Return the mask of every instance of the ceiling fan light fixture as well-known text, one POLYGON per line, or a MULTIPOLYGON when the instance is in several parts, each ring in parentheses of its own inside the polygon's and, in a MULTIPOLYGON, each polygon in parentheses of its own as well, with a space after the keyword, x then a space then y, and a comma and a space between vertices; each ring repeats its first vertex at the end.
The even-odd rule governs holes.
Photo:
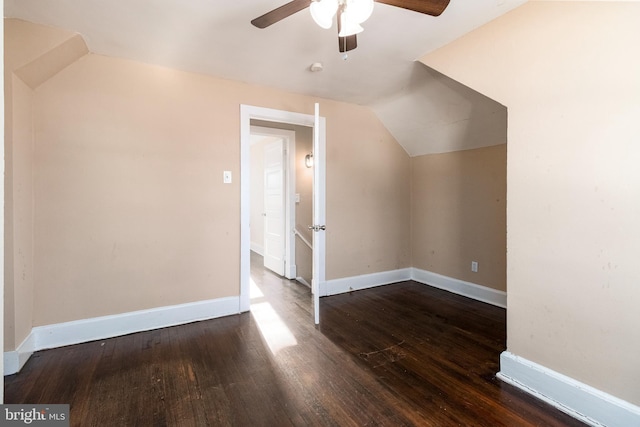
POLYGON ((364 29, 359 25, 359 23, 354 20, 348 10, 345 10, 341 15, 341 17, 339 37, 346 37, 361 33, 364 29))
POLYGON ((309 9, 312 17, 315 22, 322 28, 327 29, 331 28, 333 22, 333 18, 336 13, 338 9, 338 0, 317 0, 311 2, 309 9))
POLYGON ((361 24, 367 20, 372 14, 374 6, 374 0, 346 0, 346 9, 349 13, 351 19, 359 24, 361 24))

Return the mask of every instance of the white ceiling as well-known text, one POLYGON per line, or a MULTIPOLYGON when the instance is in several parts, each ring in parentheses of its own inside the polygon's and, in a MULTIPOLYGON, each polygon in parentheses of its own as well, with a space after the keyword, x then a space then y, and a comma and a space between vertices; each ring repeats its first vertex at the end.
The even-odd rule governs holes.
MULTIPOLYGON (((449 105, 460 103, 460 93, 456 94, 457 100, 446 100, 447 91, 435 90, 432 98, 408 89, 431 86, 425 82, 417 83, 415 79, 431 79, 431 72, 416 72, 415 60, 520 5, 527 0, 453 0, 441 16, 433 17, 383 4, 376 3, 372 17, 363 24, 364 32, 358 35, 358 48, 348 53, 347 60, 338 52, 337 29, 323 30, 314 23, 308 11, 304 10, 265 29, 257 29, 250 24, 251 20, 283 4, 287 0, 138 0, 116 1, 94 0, 4 0, 5 16, 53 26, 80 33, 93 53, 129 59, 282 89, 288 91, 370 106, 409 153, 413 155, 454 150, 441 144, 432 150, 421 123, 413 123, 412 129, 398 130, 397 118, 411 113, 420 122, 415 110, 433 111, 435 105, 442 102, 449 105), (308 69, 313 62, 323 62, 324 71, 313 73, 308 69)), ((452 116, 460 121, 460 112, 452 116)), ((461 111, 469 109, 467 104, 461 111)))

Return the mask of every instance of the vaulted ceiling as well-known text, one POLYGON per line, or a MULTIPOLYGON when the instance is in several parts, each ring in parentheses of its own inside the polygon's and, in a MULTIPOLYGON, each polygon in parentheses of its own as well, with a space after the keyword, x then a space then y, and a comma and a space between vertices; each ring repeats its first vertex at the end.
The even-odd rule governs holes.
POLYGON ((410 155, 452 151, 497 143, 483 138, 460 138, 473 134, 481 135, 485 127, 494 127, 492 120, 506 123, 506 110, 502 106, 424 66, 417 59, 522 4, 526 0, 452 0, 442 15, 433 17, 376 2, 372 17, 363 24, 364 32, 358 35, 358 48, 345 55, 338 52, 336 29, 324 30, 316 25, 306 9, 265 29, 257 29, 249 23, 252 19, 283 4, 287 0, 241 1, 215 0, 134 0, 121 1, 87 0, 5 0, 5 16, 61 28, 79 33, 83 36, 91 52, 282 89, 288 91, 369 106, 410 155), (323 72, 311 72, 310 65, 317 62, 323 63, 323 72))

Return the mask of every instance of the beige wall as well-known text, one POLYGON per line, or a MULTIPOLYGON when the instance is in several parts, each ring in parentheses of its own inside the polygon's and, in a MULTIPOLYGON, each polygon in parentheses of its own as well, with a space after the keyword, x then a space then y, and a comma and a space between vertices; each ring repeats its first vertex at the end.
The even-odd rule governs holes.
MULTIPOLYGON (((222 185, 221 171, 230 170, 239 178, 239 104, 247 104, 311 114, 316 99, 204 76, 89 54, 70 65, 35 89, 34 216, 34 306, 33 322, 35 326, 239 294, 239 182, 222 185)), ((327 224, 334 230, 327 235, 327 279, 388 270, 409 265, 408 221, 409 215, 409 159, 369 109, 320 99, 327 122, 328 177, 327 188, 327 224)))
POLYGON ((36 285, 34 325, 41 325, 233 295, 237 279, 238 261, 228 255, 238 252, 236 200, 237 184, 223 185, 222 170, 238 170, 233 156, 238 151, 232 120, 223 120, 226 111, 208 100, 218 95, 199 78, 189 79, 176 72, 89 54, 44 83, 37 91, 35 178, 35 251, 36 285))
POLYGON ((506 291, 506 144, 483 148, 422 156, 412 158, 412 203, 411 240, 412 266, 418 268, 499 290, 506 291), (478 273, 471 272, 471 261, 479 262, 478 273))
POLYGON ((6 310, 7 326, 10 330, 13 326, 13 334, 9 333, 5 334, 5 343, 19 345, 30 333, 32 326, 33 294, 34 290, 33 269, 33 130, 32 122, 33 112, 33 91, 17 77, 13 76, 12 81, 12 137, 6 140, 12 144, 11 156, 12 200, 12 227, 7 234, 13 242, 12 264, 6 267, 5 272, 10 274, 12 285, 6 288, 13 288, 8 293, 13 299, 12 306, 6 310), (10 321, 11 313, 13 317, 10 321))
MULTIPOLYGON (((5 348, 15 348, 15 328, 14 271, 13 262, 14 258, 13 213, 13 138, 13 98, 12 93, 13 83, 13 74, 6 64, 5 68, 4 91, 4 158, 5 162, 4 171, 4 216, 3 220, 4 230, 3 278, 4 282, 4 299, 3 303, 4 313, 4 342, 5 348)), ((31 316, 25 315, 25 319, 31 316)))
POLYGON ((640 57, 636 54, 640 37, 640 4, 629 2, 531 2, 422 59, 426 64, 506 105, 509 110, 508 143, 508 273, 508 350, 636 405, 640 404, 639 378, 640 325, 640 271, 637 256, 640 252, 640 146, 638 142, 640 134, 640 57))
POLYGON ((17 20, 6 20, 4 28, 5 34, 4 76, 5 98, 5 208, 4 223, 5 227, 4 274, 5 304, 4 323, 4 344, 6 349, 12 349, 21 344, 31 331, 33 315, 34 276, 33 243, 33 146, 34 134, 33 119, 34 101, 33 89, 43 80, 56 73, 67 62, 84 54, 87 47, 70 32, 36 25, 17 20), (48 52, 62 52, 57 61, 51 61, 48 52))
POLYGON ((332 279, 410 267, 410 158, 378 120, 371 120, 373 112, 363 109, 354 114, 345 115, 346 126, 340 129, 336 123, 327 121, 327 193, 331 201, 327 215, 327 248, 336 248, 327 252, 327 279, 332 279), (378 249, 382 246, 390 249, 383 253, 378 249), (339 137, 344 143, 337 143, 339 137))

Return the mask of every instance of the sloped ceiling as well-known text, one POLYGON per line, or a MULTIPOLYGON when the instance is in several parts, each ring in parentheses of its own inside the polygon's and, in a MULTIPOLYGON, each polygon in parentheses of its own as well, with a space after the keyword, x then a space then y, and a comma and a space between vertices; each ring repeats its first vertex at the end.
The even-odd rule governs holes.
POLYGON ((306 9, 266 29, 257 29, 250 24, 251 19, 283 4, 286 0, 244 1, 212 0, 139 0, 117 1, 91 0, 5 0, 5 16, 61 28, 82 34, 91 52, 217 76, 319 97, 370 106, 409 154, 416 155, 469 148, 462 139, 442 141, 471 131, 462 129, 464 123, 473 124, 496 117, 493 111, 500 109, 474 93, 456 88, 443 77, 414 61, 420 57, 522 4, 526 0, 454 0, 440 17, 433 17, 382 4, 376 3, 372 17, 362 25, 366 30, 358 36, 358 48, 345 56, 338 52, 336 29, 324 30, 315 25, 306 9), (315 62, 322 62, 325 70, 314 73, 308 68, 315 62))
POLYGON ((465 150, 507 143, 507 111, 506 107, 426 66, 417 61, 413 66, 413 71, 407 86, 393 96, 370 104, 378 117, 411 156, 465 150))

